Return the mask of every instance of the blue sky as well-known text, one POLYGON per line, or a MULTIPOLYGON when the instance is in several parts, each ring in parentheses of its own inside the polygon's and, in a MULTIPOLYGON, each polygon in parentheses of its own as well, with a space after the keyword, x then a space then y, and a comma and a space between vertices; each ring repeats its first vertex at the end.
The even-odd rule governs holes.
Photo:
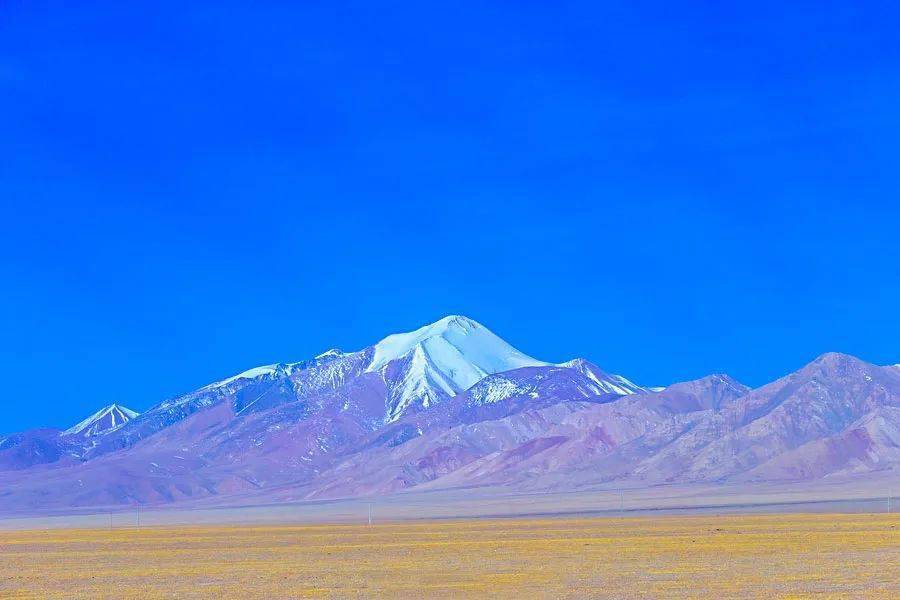
POLYGON ((895 9, 888 3, 753 3, 743 7, 696 3, 425 3, 49 2, 16 0, 0 4, 0 296, 0 369, 5 397, 0 432, 42 425, 64 426, 113 401, 138 409, 258 364, 303 359, 334 346, 350 351, 450 313, 468 314, 532 356, 557 362, 579 355, 649 386, 725 371, 753 386, 787 373, 827 350, 845 351, 877 363, 900 363, 900 108, 900 64, 895 9))

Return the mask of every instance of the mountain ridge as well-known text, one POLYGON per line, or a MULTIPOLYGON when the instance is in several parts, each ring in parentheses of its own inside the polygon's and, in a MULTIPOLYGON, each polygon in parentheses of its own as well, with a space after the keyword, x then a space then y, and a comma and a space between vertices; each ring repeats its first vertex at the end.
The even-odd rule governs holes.
POLYGON ((855 476, 900 466, 900 368, 871 365, 849 355, 827 352, 797 371, 754 390, 721 373, 658 388, 646 388, 579 358, 557 365, 532 358, 509 345, 483 325, 455 314, 412 331, 388 336, 362 350, 346 353, 333 348, 305 361, 259 366, 159 403, 139 415, 113 404, 68 430, 36 429, 0 438, 0 509, 167 503, 207 497, 226 500, 238 493, 290 500, 393 493, 408 488, 499 486, 522 490, 576 490, 617 481, 631 486, 730 481, 808 480, 846 473, 855 476))

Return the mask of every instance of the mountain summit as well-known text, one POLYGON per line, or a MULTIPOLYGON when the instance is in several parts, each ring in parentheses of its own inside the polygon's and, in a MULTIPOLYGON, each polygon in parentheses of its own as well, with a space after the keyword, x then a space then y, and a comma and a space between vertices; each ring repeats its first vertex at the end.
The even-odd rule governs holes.
POLYGON ((71 428, 64 431, 62 435, 69 436, 76 436, 91 437, 107 433, 116 429, 122 426, 138 416, 138 413, 118 404, 112 404, 91 415, 71 428))
POLYGON ((467 317, 451 315, 411 332, 391 335, 374 345, 372 358, 365 371, 379 373, 390 388, 390 406, 386 421, 396 421, 413 406, 425 408, 464 391, 488 375, 525 367, 544 366, 548 364, 521 353, 482 325, 467 317))

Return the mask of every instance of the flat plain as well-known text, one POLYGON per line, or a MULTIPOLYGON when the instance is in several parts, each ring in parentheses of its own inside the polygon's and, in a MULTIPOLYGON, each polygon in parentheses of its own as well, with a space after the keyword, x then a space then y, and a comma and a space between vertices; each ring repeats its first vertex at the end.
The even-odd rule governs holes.
POLYGON ((624 518, 480 519, 453 521, 422 521, 365 525, 208 526, 0 531, 0 598, 166 598, 433 597, 755 598, 900 598, 900 514, 782 514, 778 515, 678 516, 624 518))

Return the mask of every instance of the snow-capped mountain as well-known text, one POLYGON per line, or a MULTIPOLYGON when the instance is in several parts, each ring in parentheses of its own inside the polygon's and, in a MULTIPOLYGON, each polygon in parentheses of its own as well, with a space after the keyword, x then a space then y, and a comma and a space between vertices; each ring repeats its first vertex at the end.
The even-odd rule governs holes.
POLYGON ((19 470, 46 464, 74 464, 79 460, 87 449, 96 444, 98 439, 115 431, 139 415, 136 412, 117 404, 113 404, 98 411, 72 427, 63 431, 53 428, 37 429, 13 434, 0 439, 0 470, 19 470))
POLYGON ((332 349, 307 360, 253 368, 160 403, 140 415, 119 405, 109 406, 67 430, 39 429, 0 437, 0 510, 164 502, 255 493, 270 501, 386 493, 419 485, 425 489, 483 485, 538 490, 566 490, 621 481, 636 485, 848 476, 900 469, 900 368, 875 366, 845 355, 827 354, 793 374, 754 391, 722 373, 661 388, 646 388, 580 359, 553 365, 518 351, 482 325, 462 316, 450 316, 410 332, 391 335, 361 350, 347 353, 332 349))
POLYGON ((62 436, 73 436, 92 437, 106 434, 119 428, 138 416, 138 413, 118 404, 112 404, 98 411, 72 427, 62 432, 62 436))
MULTIPOLYGON (((337 394, 353 380, 360 388, 345 402, 347 411, 357 410, 367 420, 381 424, 397 421, 407 414, 431 407, 466 390, 489 375, 526 367, 550 367, 554 365, 533 358, 517 350, 484 326, 464 316, 451 315, 413 331, 390 335, 375 344, 360 351, 347 353, 332 349, 306 361, 274 364, 256 367, 201 388, 196 392, 165 402, 147 411, 148 418, 163 411, 171 413, 176 406, 188 412, 213 404, 230 395, 237 395, 236 410, 241 413, 266 409, 297 398, 320 398, 324 394, 337 394)), ((558 366, 578 370, 597 383, 605 393, 629 394, 647 390, 620 376, 607 374, 582 358, 558 366)))
POLYGON ((374 346, 371 360, 365 371, 379 373, 387 385, 389 392, 389 403, 386 413, 386 423, 400 418, 412 408, 426 408, 466 390, 488 375, 524 367, 548 365, 518 351, 482 325, 465 317, 452 315, 412 332, 388 336, 374 346))
MULTIPOLYGON (((91 441, 79 447, 41 454, 51 461, 62 454, 87 461, 132 446, 200 413, 221 414, 222 425, 246 432, 260 424, 253 416, 266 413, 269 424, 277 418, 328 432, 315 434, 320 439, 305 451, 320 454, 360 432, 368 432, 421 411, 426 411, 461 393, 489 376, 525 368, 572 370, 587 376, 582 383, 596 393, 631 393, 643 389, 618 376, 609 375, 583 360, 557 366, 531 357, 514 348, 484 326, 465 316, 451 315, 413 331, 390 335, 369 347, 349 354, 333 348, 305 361, 272 364, 255 367, 204 386, 192 392, 163 401, 139 415, 118 406, 108 407, 61 434, 64 439, 84 438, 91 441)), ((263 449, 268 433, 253 431, 263 449)), ((503 392, 495 388, 490 397, 498 400, 503 392)), ((231 435, 227 444, 237 443, 231 435)))

